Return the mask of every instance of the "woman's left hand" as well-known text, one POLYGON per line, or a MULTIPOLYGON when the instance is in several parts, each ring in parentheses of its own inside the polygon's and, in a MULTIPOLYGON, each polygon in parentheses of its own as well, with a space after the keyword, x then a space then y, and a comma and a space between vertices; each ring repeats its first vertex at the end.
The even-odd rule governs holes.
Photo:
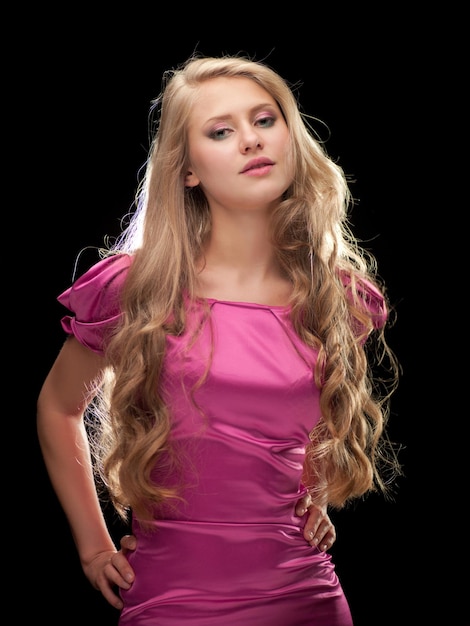
POLYGON ((306 540, 311 546, 318 547, 319 550, 324 551, 328 550, 332 546, 336 539, 336 532, 335 527, 328 514, 326 506, 321 507, 313 503, 311 496, 308 494, 299 500, 296 506, 296 513, 300 518, 307 512, 308 516, 303 533, 306 540))

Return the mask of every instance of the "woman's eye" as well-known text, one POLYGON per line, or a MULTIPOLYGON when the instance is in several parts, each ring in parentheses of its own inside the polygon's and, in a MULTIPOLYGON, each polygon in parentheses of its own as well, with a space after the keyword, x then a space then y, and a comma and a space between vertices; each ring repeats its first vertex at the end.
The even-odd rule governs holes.
POLYGON ((270 116, 266 116, 268 117, 263 117, 257 120, 256 123, 260 126, 264 127, 264 128, 273 126, 275 122, 275 118, 270 116))
POLYGON ((229 134, 230 130, 229 128, 219 128, 212 130, 209 135, 210 138, 215 140, 219 140, 224 138, 229 134))
MULTIPOLYGON (((223 140, 233 132, 233 129, 229 127, 219 127, 221 128, 216 128, 210 131, 209 138, 215 140, 223 140)), ((270 115, 269 115, 254 120, 254 125, 263 128, 268 128, 273 126, 275 122, 276 118, 270 115)))

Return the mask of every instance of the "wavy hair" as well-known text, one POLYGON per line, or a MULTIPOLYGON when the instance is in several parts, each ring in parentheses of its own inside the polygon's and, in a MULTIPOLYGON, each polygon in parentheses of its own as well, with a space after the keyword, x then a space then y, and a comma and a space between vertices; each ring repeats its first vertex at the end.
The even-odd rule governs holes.
MULTIPOLYGON (((188 166, 187 123, 200 84, 215 77, 248 77, 264 89, 277 101, 289 129, 294 178, 272 216, 272 237, 282 269, 292 284, 291 314, 294 327, 304 342, 317 350, 319 355, 314 376, 319 387, 322 419, 312 430, 305 461, 304 481, 316 501, 338 508, 371 491, 390 492, 390 487, 401 468, 393 445, 386 435, 391 396, 398 384, 399 365, 385 338, 385 326, 376 329, 372 312, 365 306, 361 285, 365 279, 377 287, 386 298, 373 255, 360 246, 349 228, 348 213, 353 203, 345 173, 328 155, 298 103, 291 86, 266 64, 243 56, 202 57, 194 55, 182 65, 164 74, 161 93, 152 103, 150 118, 154 125, 148 159, 135 198, 135 212, 117 240, 104 254, 127 252, 134 256, 122 294, 122 322, 106 350, 109 367, 95 409, 99 414, 99 440, 94 447, 98 471, 120 516, 126 519, 131 509, 140 520, 151 520, 153 507, 178 496, 178 491, 153 482, 151 474, 156 462, 170 457, 171 416, 158 390, 167 333, 180 334, 186 325, 183 292, 195 297, 199 261, 203 256, 204 241, 212 226, 208 203, 201 189, 185 190, 184 177, 188 166), (350 296, 343 283, 346 276, 350 296)), ((391 305, 385 300, 389 313, 387 325, 391 325, 391 305)))

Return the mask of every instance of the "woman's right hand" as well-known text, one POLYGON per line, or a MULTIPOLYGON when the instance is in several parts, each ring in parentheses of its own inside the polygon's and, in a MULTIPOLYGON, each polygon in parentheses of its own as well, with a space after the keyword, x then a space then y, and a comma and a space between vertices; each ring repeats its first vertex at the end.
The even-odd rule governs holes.
POLYGON ((119 594, 120 589, 126 590, 130 588, 135 578, 134 572, 128 561, 127 554, 136 548, 136 538, 132 535, 124 535, 120 541, 120 549, 113 551, 107 551, 100 553, 90 562, 83 566, 84 573, 95 588, 100 591, 110 605, 119 610, 123 608, 123 603, 119 594))

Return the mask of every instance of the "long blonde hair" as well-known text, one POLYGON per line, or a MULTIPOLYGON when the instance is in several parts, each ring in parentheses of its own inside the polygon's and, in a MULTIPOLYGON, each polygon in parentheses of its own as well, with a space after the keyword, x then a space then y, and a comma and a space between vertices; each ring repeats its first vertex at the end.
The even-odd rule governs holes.
POLYGON ((339 509, 349 501, 376 489, 386 493, 401 467, 386 434, 391 395, 398 384, 399 366, 385 339, 385 327, 375 329, 371 312, 366 308, 359 288, 365 278, 386 294, 379 280, 374 257, 359 246, 349 227, 348 212, 353 201, 345 175, 318 141, 289 84, 267 65, 242 56, 200 57, 195 55, 179 67, 164 74, 161 94, 152 103, 155 125, 145 173, 138 190, 131 221, 108 253, 127 252, 134 256, 122 295, 122 323, 107 347, 108 379, 95 410, 100 413, 96 467, 119 514, 126 519, 130 509, 142 520, 151 519, 153 506, 178 495, 177 490, 153 483, 150 472, 169 446, 171 416, 158 390, 167 333, 180 334, 185 326, 184 292, 194 297, 197 278, 197 260, 201 258, 204 242, 212 223, 207 199, 199 189, 186 192, 183 179, 187 168, 187 124, 196 90, 201 83, 215 77, 249 77, 267 91, 278 103, 289 129, 295 176, 272 218, 272 235, 282 269, 292 284, 291 316, 298 335, 320 353, 314 379, 321 389, 321 421, 311 432, 303 479, 316 499, 339 509), (346 276, 351 294, 348 298, 343 282, 346 276))

